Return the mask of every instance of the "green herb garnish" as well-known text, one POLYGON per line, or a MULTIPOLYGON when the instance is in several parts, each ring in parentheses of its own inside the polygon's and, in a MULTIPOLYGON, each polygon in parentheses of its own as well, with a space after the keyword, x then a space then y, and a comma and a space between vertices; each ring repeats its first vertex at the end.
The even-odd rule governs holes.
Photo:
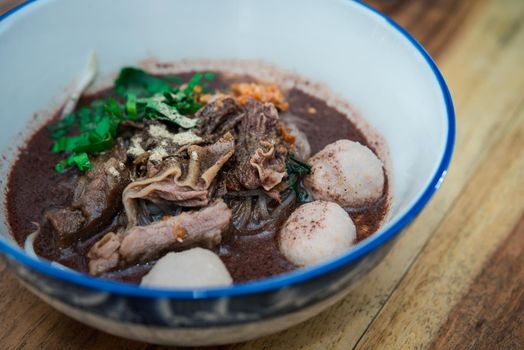
POLYGON ((308 202, 311 200, 309 195, 307 191, 301 188, 300 184, 299 184, 301 177, 311 172, 311 166, 304 162, 300 160, 294 155, 290 154, 288 157, 286 164, 286 169, 288 176, 288 185, 295 193, 299 202, 301 203, 308 202))
POLYGON ((171 85, 164 79, 151 75, 140 69, 131 67, 126 67, 121 70, 119 75, 115 82, 115 91, 118 95, 123 96, 131 93, 137 96, 144 96, 171 91, 171 85))
POLYGON ((138 99, 137 102, 144 104, 146 109, 150 112, 146 114, 146 118, 152 119, 165 120, 187 129, 196 126, 198 120, 189 118, 181 114, 177 108, 169 104, 167 98, 161 94, 157 94, 150 98, 146 98, 138 99))
POLYGON ((88 155, 83 152, 81 153, 76 153, 72 154, 67 158, 61 161, 55 166, 55 170, 60 173, 62 173, 70 167, 75 166, 82 171, 88 170, 93 168, 93 166, 89 159, 88 155))
POLYGON ((68 133, 70 128, 76 121, 76 116, 74 113, 70 113, 72 114, 69 114, 61 120, 55 123, 48 126, 48 128, 52 133, 52 137, 54 138, 58 138, 68 133))
POLYGON ((183 91, 179 91, 178 89, 173 92, 164 94, 165 100, 166 103, 175 108, 182 114, 186 115, 193 114, 200 109, 202 105, 196 101, 196 97, 193 90, 188 91, 187 88, 183 91))
POLYGON ((297 175, 309 174, 311 171, 311 166, 297 158, 294 154, 290 154, 286 163, 286 168, 288 175, 288 176, 297 175))
POLYGON ((213 80, 216 76, 216 74, 211 72, 208 72, 204 73, 204 75, 205 79, 209 80, 213 80))
POLYGON ((55 153, 66 152, 84 152, 95 153, 104 151, 112 147, 113 143, 113 139, 116 135, 116 133, 120 120, 116 117, 109 115, 105 115, 99 119, 96 123, 88 123, 92 125, 92 129, 75 136, 67 136, 61 137, 54 142, 52 151, 55 153))
POLYGON ((115 83, 114 91, 117 96, 121 96, 119 101, 112 98, 94 100, 89 106, 83 107, 77 111, 68 115, 63 119, 49 126, 52 136, 56 140, 53 145, 52 151, 56 153, 69 153, 68 157, 57 164, 55 168, 58 172, 63 172, 69 168, 75 166, 82 171, 91 169, 92 165, 89 159, 89 154, 96 154, 107 150, 113 147, 120 123, 125 120, 141 121, 147 119, 166 121, 186 129, 195 127, 198 120, 186 116, 194 113, 203 106, 196 100, 198 90, 202 92, 202 84, 214 78, 214 73, 196 73, 186 85, 180 86, 182 80, 177 77, 155 77, 137 68, 127 67, 122 69, 115 83))
POLYGON ((125 110, 131 120, 137 120, 138 116, 136 95, 129 93, 126 98, 125 110))

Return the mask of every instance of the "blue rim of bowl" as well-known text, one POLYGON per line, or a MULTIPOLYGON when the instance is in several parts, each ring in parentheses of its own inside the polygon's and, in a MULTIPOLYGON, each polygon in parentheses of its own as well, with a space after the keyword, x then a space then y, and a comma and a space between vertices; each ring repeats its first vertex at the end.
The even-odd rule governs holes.
MULTIPOLYGON (((234 285, 230 287, 189 290, 176 290, 145 288, 133 285, 97 278, 71 271, 63 270, 53 266, 48 262, 34 259, 25 254, 21 249, 14 247, 0 239, 0 251, 29 267, 51 277, 70 282, 102 291, 137 297, 162 298, 197 299, 215 298, 258 293, 276 290, 303 282, 328 273, 356 261, 385 243, 397 234, 411 222, 425 206, 442 182, 447 172, 453 151, 455 139, 455 115, 451 95, 444 79, 436 64, 419 42, 415 39, 403 28, 390 18, 368 5, 358 0, 348 0, 360 6, 385 20, 412 44, 423 57, 433 72, 442 92, 447 114, 448 132, 444 153, 436 171, 427 187, 411 207, 392 225, 375 236, 364 241, 346 254, 329 262, 309 268, 257 281, 234 285)), ((0 16, 0 21, 32 3, 37 0, 29 0, 0 16)))

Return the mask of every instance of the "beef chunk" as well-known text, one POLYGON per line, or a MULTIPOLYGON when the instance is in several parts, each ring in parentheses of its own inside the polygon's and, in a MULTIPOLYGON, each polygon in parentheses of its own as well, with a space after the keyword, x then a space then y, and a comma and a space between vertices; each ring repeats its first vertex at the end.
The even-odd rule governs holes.
POLYGON ((189 212, 185 212, 179 215, 155 222, 146 226, 136 226, 127 231, 120 247, 120 254, 127 262, 134 262, 138 260, 147 261, 170 248, 180 248, 192 246, 196 244, 212 247, 221 242, 221 233, 229 226, 232 214, 231 210, 227 206, 221 199, 215 203, 199 211, 189 212))
POLYGON ((120 162, 114 158, 111 158, 105 162, 98 163, 96 167, 84 176, 80 178, 74 195, 73 207, 81 210, 89 224, 99 220, 104 220, 108 213, 114 213, 117 208, 121 193, 126 182, 127 176, 125 166, 120 165, 120 162))
POLYGON ((108 233, 92 247, 88 254, 90 274, 98 275, 118 266, 123 266, 142 261, 149 261, 159 256, 169 250, 197 246, 204 246, 211 247, 221 242, 222 234, 229 226, 231 220, 232 212, 222 200, 219 200, 209 206, 197 211, 187 212, 155 222, 145 226, 135 226, 120 234, 108 233))
POLYGON ((86 220, 81 211, 75 209, 67 208, 62 209, 51 210, 46 213, 46 218, 60 238, 61 239, 67 238, 69 236, 74 234, 83 227, 86 220))
POLYGON ((67 245, 77 239, 85 239, 100 231, 104 226, 108 224, 122 207, 121 196, 124 189, 130 180, 129 172, 122 161, 126 159, 123 147, 117 145, 112 151, 98 156, 93 161, 94 168, 79 178, 72 202, 70 207, 57 210, 51 210, 46 213, 46 218, 51 224, 57 236, 57 242, 59 246, 67 245))
POLYGON ((234 98, 228 97, 220 98, 208 104, 197 112, 196 117, 200 118, 201 120, 198 132, 202 136, 219 137, 225 133, 225 132, 233 130, 238 123, 244 118, 245 112, 243 107, 236 102, 234 98))

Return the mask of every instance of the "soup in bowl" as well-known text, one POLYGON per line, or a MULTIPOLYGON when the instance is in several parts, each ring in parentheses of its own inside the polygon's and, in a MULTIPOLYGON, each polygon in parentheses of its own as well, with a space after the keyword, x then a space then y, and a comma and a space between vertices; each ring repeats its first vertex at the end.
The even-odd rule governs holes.
POLYGON ((54 1, 39 1, 8 15, 0 24, 3 53, 0 68, 4 81, 2 101, 5 195, 0 246, 9 265, 28 289, 66 314, 110 333, 156 343, 188 345, 218 344, 249 339, 283 329, 315 314, 338 300, 388 252, 394 237, 423 207, 441 181, 450 159, 454 135, 453 112, 449 93, 434 63, 415 41, 393 23, 358 2, 340 1, 279 5, 290 11, 298 6, 303 10, 290 21, 267 2, 161 2, 149 6, 144 20, 141 2, 126 1, 126 5, 54 1), (313 31, 308 21, 323 14, 336 23, 313 31), (186 34, 192 12, 198 9, 200 26, 186 34), (78 25, 103 8, 92 24, 78 25), (78 24, 71 30, 63 30, 68 21, 78 24), (140 16, 142 26, 132 26, 140 16), (338 41, 320 40, 329 35, 338 41), (57 24, 56 16, 68 19, 57 24))

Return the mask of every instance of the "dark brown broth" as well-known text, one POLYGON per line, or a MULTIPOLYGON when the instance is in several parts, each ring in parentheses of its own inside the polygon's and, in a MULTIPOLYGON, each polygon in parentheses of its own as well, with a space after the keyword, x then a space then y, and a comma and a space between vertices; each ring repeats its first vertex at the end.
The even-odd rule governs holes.
MULTIPOLYGON (((10 171, 7 198, 7 209, 9 225, 17 242, 22 245, 29 234, 35 230, 35 222, 42 222, 42 217, 46 209, 63 207, 69 204, 79 173, 73 170, 61 175, 54 171, 53 167, 63 156, 51 153, 52 140, 46 126, 37 131, 20 151, 20 156, 10 171)), ((281 225, 296 206, 292 206, 273 224, 253 236, 253 232, 240 232, 233 228, 224 234, 223 243, 216 249, 236 283, 263 278, 293 270, 295 266, 286 260, 278 249, 277 234, 281 225)), ((328 144, 340 139, 348 139, 360 142, 375 150, 374 145, 370 144, 363 133, 340 112, 319 99, 297 89, 292 89, 287 96, 290 107, 289 113, 305 122, 298 126, 308 137, 313 154, 328 144)), ((94 237, 59 252, 54 246, 51 230, 45 224, 35 244, 35 251, 41 256, 51 260, 56 260, 81 272, 87 273, 87 265, 86 252, 103 234, 115 228, 115 222, 94 237)), ((357 227, 358 240, 362 240, 377 231, 387 211, 386 195, 388 187, 386 182, 383 198, 364 210, 350 213, 357 227)), ((101 277, 132 283, 139 283, 142 276, 149 271, 154 262, 135 265, 122 270, 107 273, 101 277)), ((215 80, 210 84, 210 88, 223 89, 234 81, 253 80, 245 77, 226 78, 218 72, 215 80)), ((95 95, 82 98, 79 105, 86 105, 96 98, 113 96, 111 90, 106 90, 95 95)), ((187 81, 194 71, 177 75, 187 81)))

